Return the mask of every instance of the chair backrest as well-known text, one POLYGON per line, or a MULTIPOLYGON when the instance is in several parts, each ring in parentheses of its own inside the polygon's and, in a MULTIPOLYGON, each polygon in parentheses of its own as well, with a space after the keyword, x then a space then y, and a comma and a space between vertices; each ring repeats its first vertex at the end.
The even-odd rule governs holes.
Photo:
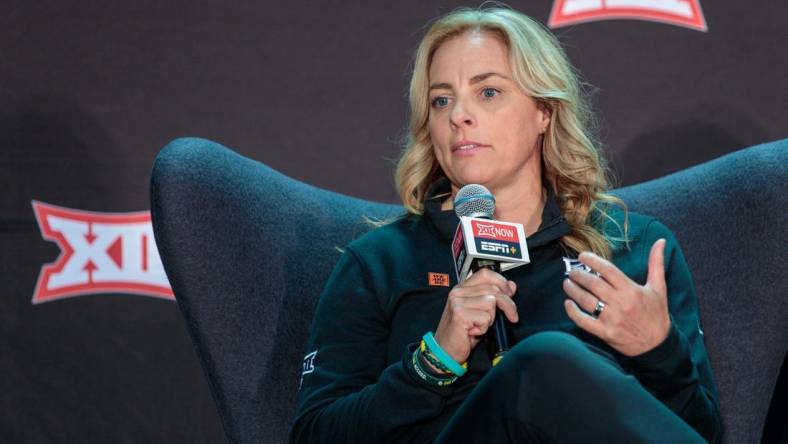
MULTIPOLYGON (((338 249, 370 228, 363 217, 385 219, 402 213, 402 207, 364 201, 306 185, 208 140, 187 137, 170 142, 157 157, 151 177, 151 203, 154 231, 161 258, 194 343, 230 443, 285 442, 295 404, 304 347, 317 296, 340 254, 338 249)), ((787 140, 743 150, 674 175, 617 191, 634 211, 655 215, 672 228, 680 241, 696 281, 707 343, 720 395, 728 442, 755 442, 759 439, 771 395, 788 342, 788 292, 782 266, 785 262, 787 140)))

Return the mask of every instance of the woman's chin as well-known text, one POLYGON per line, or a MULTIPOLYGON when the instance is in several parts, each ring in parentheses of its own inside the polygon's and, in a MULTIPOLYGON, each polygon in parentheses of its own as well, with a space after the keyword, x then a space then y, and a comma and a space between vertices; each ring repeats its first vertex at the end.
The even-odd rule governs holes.
POLYGON ((469 184, 477 184, 486 186, 490 183, 493 182, 494 178, 491 172, 480 169, 467 169, 463 171, 456 175, 457 182, 462 186, 469 184))

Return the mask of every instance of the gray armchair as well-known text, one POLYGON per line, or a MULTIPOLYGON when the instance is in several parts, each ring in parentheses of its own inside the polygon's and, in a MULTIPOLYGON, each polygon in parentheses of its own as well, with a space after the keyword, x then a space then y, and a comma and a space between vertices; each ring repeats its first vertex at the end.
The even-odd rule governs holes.
MULTIPOLYGON (((303 352, 317 296, 340 254, 337 249, 369 229, 362 216, 383 218, 401 213, 402 208, 348 197, 300 183, 211 141, 188 137, 171 142, 159 153, 152 172, 151 203, 154 231, 163 264, 187 324, 230 443, 285 442, 295 405, 303 352)), ((785 278, 788 195, 788 139, 745 149, 670 176, 615 191, 632 210, 657 216, 676 233, 695 279, 709 355, 714 370, 728 443, 759 442, 773 390, 788 346, 788 285, 785 278)))

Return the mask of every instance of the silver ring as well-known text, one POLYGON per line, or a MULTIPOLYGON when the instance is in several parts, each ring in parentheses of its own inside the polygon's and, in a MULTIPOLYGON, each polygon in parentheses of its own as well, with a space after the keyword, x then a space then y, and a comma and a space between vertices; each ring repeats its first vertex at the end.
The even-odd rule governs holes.
POLYGON ((598 300, 594 309, 591 315, 593 318, 598 319, 601 314, 604 310, 606 306, 606 305, 602 300, 598 300))

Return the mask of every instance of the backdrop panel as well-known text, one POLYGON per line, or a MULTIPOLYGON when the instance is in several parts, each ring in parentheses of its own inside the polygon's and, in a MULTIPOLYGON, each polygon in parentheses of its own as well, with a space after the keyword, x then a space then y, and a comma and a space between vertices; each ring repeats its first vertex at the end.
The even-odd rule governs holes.
MULTIPOLYGON (((367 199, 394 202, 393 162, 400 150, 407 116, 406 93, 410 59, 428 20, 465 3, 432 1, 368 2, 266 2, 106 1, 5 1, 0 38, 0 284, 0 410, 0 442, 220 442, 223 438, 217 416, 176 306, 171 299, 122 293, 130 281, 155 268, 156 260, 144 232, 127 226, 136 236, 101 237, 118 226, 101 219, 103 214, 147 211, 149 171, 157 151, 175 136, 194 135, 217 140, 286 174, 321 187, 367 199), (93 278, 109 269, 123 271, 111 291, 31 303, 42 266, 56 261, 61 248, 43 238, 31 201, 89 212, 91 223, 68 225, 91 243, 106 241, 106 249, 92 252, 76 273, 93 278), (127 271, 135 259, 143 262, 137 274, 127 271)), ((756 143, 788 137, 788 24, 788 3, 773 1, 698 0, 707 30, 648 20, 597 20, 554 29, 587 82, 600 117, 599 133, 622 185, 654 178, 756 143)), ((512 1, 510 5, 546 23, 553 9, 566 1, 512 1)), ((655 0, 647 3, 658 6, 691 1, 655 0)))

